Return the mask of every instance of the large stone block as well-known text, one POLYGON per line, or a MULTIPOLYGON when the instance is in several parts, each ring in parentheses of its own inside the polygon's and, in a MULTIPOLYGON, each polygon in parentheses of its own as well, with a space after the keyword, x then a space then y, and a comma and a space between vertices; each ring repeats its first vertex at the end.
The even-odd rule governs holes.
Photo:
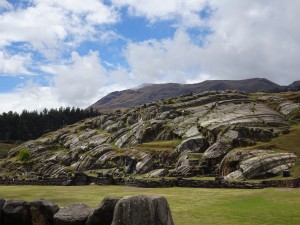
POLYGON ((174 225, 170 209, 166 199, 162 196, 151 195, 147 196, 145 195, 136 196, 126 197, 120 200, 116 205, 112 225, 170 225, 174 225))
POLYGON ((94 210, 89 216, 87 220, 86 225, 111 225, 113 219, 114 211, 115 207, 117 203, 121 198, 113 198, 108 197, 104 198, 99 207, 94 210))
POLYGON ((3 220, 5 225, 31 225, 30 210, 30 203, 29 203, 25 201, 13 200, 8 200, 4 205, 2 210, 3 216, 3 220))
POLYGON ((38 200, 31 203, 30 211, 31 213, 31 221, 32 225, 53 225, 54 221, 53 222, 53 217, 54 215, 59 209, 58 205, 54 203, 45 201, 46 200, 38 200))
POLYGON ((93 210, 93 209, 84 204, 73 204, 71 205, 60 209, 54 216, 54 224, 57 225, 85 225, 86 222, 89 215, 93 210))

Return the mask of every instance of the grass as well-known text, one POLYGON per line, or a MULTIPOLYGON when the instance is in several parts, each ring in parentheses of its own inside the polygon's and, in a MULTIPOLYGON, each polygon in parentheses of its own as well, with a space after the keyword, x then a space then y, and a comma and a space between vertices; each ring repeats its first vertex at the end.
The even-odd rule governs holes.
POLYGON ((204 225, 209 224, 220 225, 228 224, 233 225, 237 224, 242 225, 250 225, 254 224, 261 225, 274 225, 287 224, 292 225, 300 224, 300 216, 299 218, 300 204, 299 200, 300 194, 300 189, 273 188, 253 190, 233 189, 214 189, 170 188, 144 189, 121 186, 77 186, 73 187, 47 186, 0 186, 0 198, 9 199, 21 199, 31 201, 41 198, 58 203, 60 207, 73 203, 84 203, 96 208, 105 196, 119 196, 119 197, 138 194, 155 194, 164 195, 167 199, 170 205, 174 221, 176 225, 204 225))
POLYGON ((146 152, 150 153, 159 152, 172 152, 182 141, 183 140, 178 140, 174 139, 176 140, 158 141, 146 142, 140 145, 134 147, 137 149, 146 152))
POLYGON ((16 144, 0 143, 0 159, 2 159, 6 158, 8 153, 10 150, 11 149, 17 146, 16 144))

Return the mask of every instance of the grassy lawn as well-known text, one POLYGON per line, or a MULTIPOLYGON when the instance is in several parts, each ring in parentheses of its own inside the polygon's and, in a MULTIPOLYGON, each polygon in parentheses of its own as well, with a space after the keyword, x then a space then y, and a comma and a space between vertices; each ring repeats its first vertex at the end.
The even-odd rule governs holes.
POLYGON ((170 205, 174 220, 176 225, 204 225, 209 224, 220 225, 228 224, 232 225, 237 224, 250 225, 259 224, 278 224, 287 225, 300 224, 300 218, 299 214, 300 210, 300 189, 273 188, 254 190, 228 189, 196 189, 186 188, 144 189, 121 186, 78 186, 72 187, 26 186, 0 186, 0 198, 9 199, 22 199, 30 201, 41 198, 58 203, 60 207, 76 202, 85 203, 95 208, 105 196, 124 196, 138 194, 158 194, 166 196, 170 205))

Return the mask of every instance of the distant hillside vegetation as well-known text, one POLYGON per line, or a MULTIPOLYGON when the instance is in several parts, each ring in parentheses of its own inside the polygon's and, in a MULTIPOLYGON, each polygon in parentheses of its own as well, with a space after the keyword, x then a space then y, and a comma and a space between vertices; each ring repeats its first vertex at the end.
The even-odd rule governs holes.
POLYGON ((160 99, 178 97, 190 93, 195 93, 207 91, 224 90, 236 90, 240 91, 249 92, 265 91, 265 92, 281 90, 281 86, 268 80, 264 78, 252 78, 254 79, 238 80, 210 80, 195 84, 179 84, 175 83, 157 84, 147 84, 140 88, 134 90, 130 89, 122 91, 113 92, 102 98, 91 106, 95 109, 99 110, 110 109, 126 108, 158 100, 160 99))

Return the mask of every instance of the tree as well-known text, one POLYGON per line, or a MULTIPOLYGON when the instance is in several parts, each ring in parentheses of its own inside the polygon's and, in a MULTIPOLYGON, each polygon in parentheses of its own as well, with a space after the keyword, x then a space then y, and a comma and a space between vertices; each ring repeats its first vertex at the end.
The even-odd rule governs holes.
POLYGON ((30 158, 30 154, 28 150, 26 149, 22 149, 19 151, 18 158, 19 160, 26 163, 30 158))

